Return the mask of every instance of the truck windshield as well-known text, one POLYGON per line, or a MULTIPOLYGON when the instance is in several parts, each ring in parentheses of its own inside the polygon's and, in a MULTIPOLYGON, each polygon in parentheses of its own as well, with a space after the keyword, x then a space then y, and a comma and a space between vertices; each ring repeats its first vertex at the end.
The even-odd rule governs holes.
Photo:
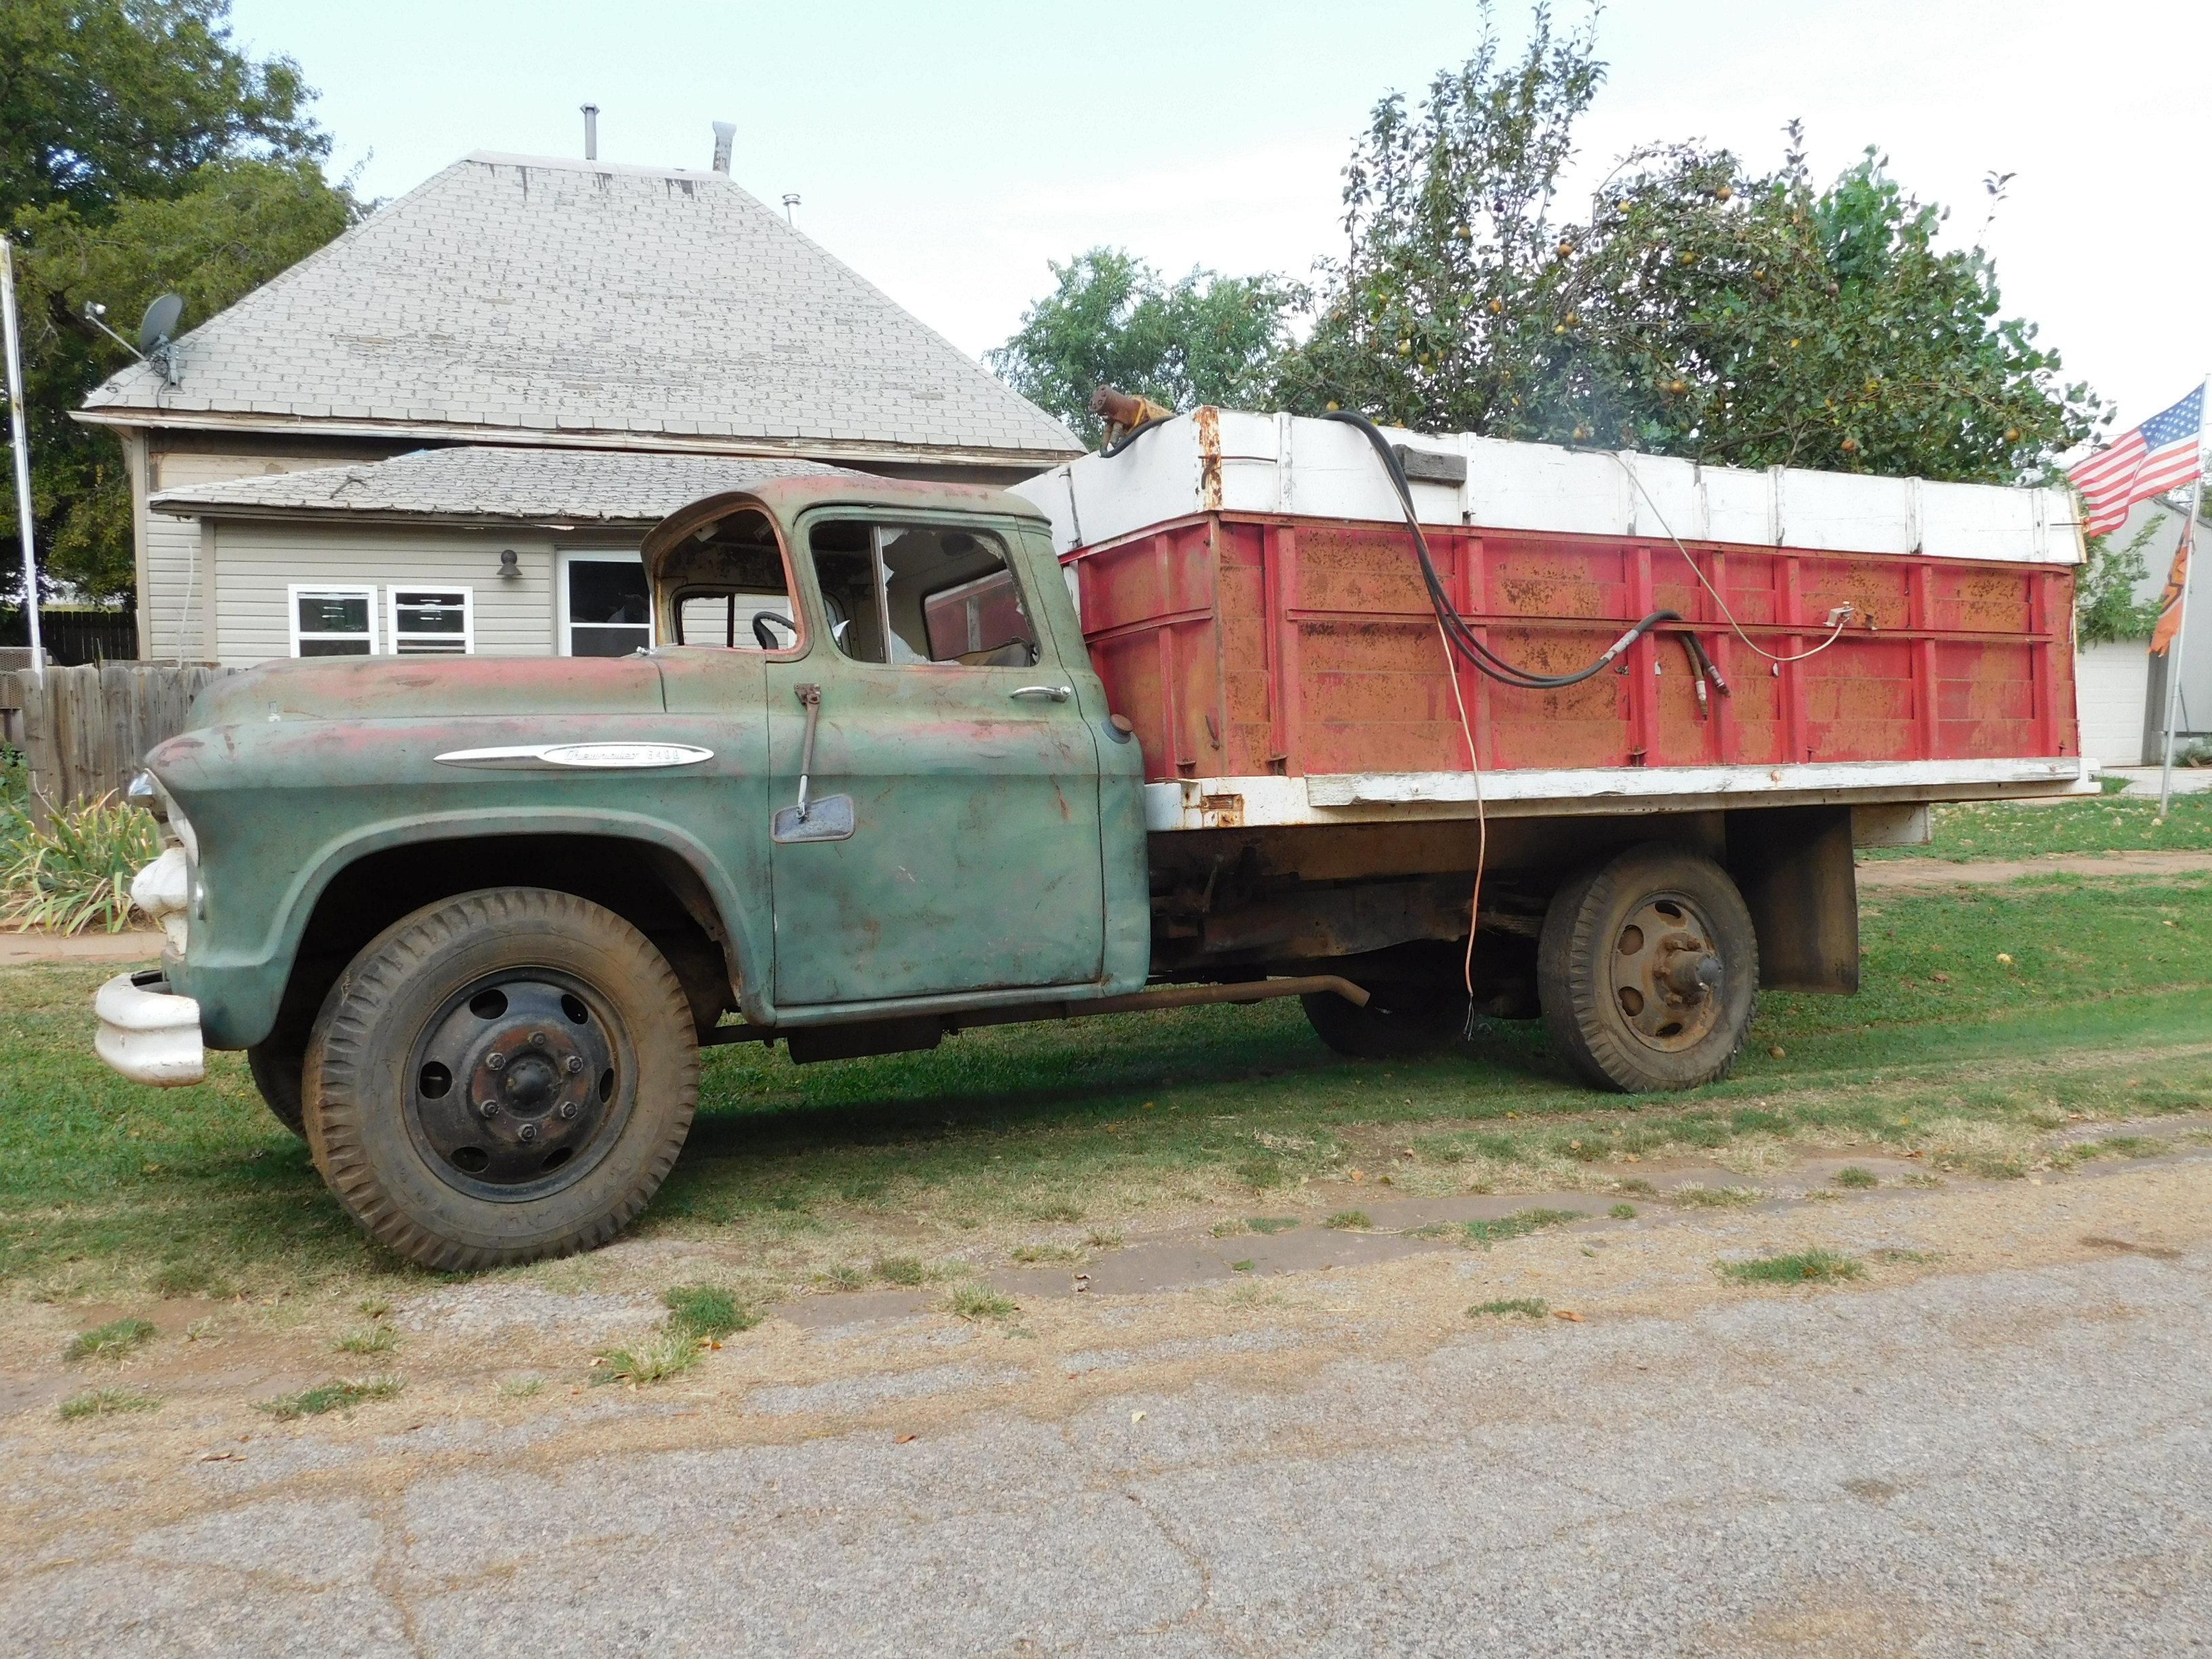
POLYGON ((903 526, 833 521, 816 526, 810 533, 811 553, 837 644, 848 658, 874 663, 1024 667, 1037 661, 1036 636, 1002 542, 988 532, 937 526, 903 526))

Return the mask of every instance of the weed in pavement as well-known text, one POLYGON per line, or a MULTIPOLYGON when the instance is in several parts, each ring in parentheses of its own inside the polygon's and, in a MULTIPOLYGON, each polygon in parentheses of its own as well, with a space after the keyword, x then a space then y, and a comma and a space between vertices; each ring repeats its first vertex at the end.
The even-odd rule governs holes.
POLYGON ((1542 1298, 1520 1297, 1498 1299, 1472 1305, 1465 1310, 1468 1317, 1502 1316, 1516 1316, 1535 1319, 1543 1319, 1549 1314, 1549 1304, 1542 1298))
POLYGON ((391 1399, 400 1394, 403 1385, 398 1377, 385 1376, 362 1380, 333 1380, 301 1391, 260 1402, 257 1408, 282 1422, 335 1411, 348 1412, 359 1404, 391 1399))
POLYGON ((111 1321, 76 1334, 64 1350, 64 1358, 72 1361, 89 1359, 118 1359, 149 1342, 157 1334, 156 1326, 142 1318, 125 1317, 111 1321))
POLYGON ((1865 1271, 1863 1265, 1854 1258, 1820 1248, 1804 1251, 1717 1264, 1723 1277, 1741 1284, 1776 1284, 1828 1283, 1862 1279, 1865 1271))
POLYGON ((148 1412, 158 1408, 161 1402, 158 1397, 130 1388, 106 1387, 80 1392, 63 1401, 58 1409, 60 1418, 68 1420, 148 1412))

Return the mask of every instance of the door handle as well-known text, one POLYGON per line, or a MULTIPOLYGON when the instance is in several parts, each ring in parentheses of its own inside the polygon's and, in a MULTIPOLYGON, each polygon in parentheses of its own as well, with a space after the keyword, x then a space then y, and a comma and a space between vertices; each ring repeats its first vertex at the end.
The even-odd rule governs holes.
POLYGON ((1015 689, 1008 694, 1013 698, 1044 698, 1057 702, 1065 702, 1073 696, 1073 687, 1067 686, 1030 685, 1015 689))

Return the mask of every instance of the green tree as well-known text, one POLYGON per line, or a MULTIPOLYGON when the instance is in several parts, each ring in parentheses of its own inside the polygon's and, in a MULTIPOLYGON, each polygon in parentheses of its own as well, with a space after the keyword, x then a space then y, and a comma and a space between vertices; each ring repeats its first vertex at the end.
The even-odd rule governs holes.
POLYGON ((1302 301, 1301 290, 1271 276, 1234 279, 1198 269, 1170 283, 1145 262, 1119 250, 1098 246, 1062 264, 1052 264, 1055 290, 1024 312, 1020 330, 1002 346, 986 353, 986 361, 1000 379, 1065 422, 1087 442, 1097 443, 1102 428, 1088 406, 1092 391, 1109 386, 1180 409, 1206 402, 1249 406, 1267 398, 1277 361, 1290 342, 1289 319, 1302 301))
POLYGON ((1876 150, 1823 191, 1811 185, 1793 125, 1791 149, 1772 171, 1753 172, 1729 152, 1693 144, 1656 145, 1625 158, 1579 219, 1557 210, 1575 125, 1603 79, 1591 30, 1560 33, 1540 8, 1526 48, 1509 61, 1491 23, 1466 64, 1437 77, 1416 108, 1395 94, 1380 102, 1345 174, 1346 256, 1321 265, 1319 311, 1310 337, 1280 364, 1278 398, 1307 411, 1337 404, 1408 426, 1558 442, 1592 441, 1744 466, 1777 464, 2002 483, 2028 477, 2096 429, 2106 410, 2085 386, 2062 383, 2057 355, 2037 344, 2033 325, 2002 316, 1995 270, 1984 250, 1938 247, 1943 210, 1917 202, 1888 176, 1876 150))
MULTIPOLYGON (((127 337, 148 300, 167 289, 185 297, 187 322, 203 320, 335 236, 359 211, 349 188, 327 183, 319 167, 330 143, 305 111, 312 94, 289 59, 253 60, 234 50, 227 30, 228 0, 8 0, 0 9, 0 227, 16 245, 24 334, 26 412, 33 459, 33 501, 43 574, 94 597, 127 592, 131 584, 131 501, 113 439, 68 418, 86 392, 130 359, 82 319, 87 301, 103 303, 127 337)), ((19 590, 21 562, 11 475, 0 477, 0 589, 11 599, 19 590)))
POLYGON ((2087 538, 2085 560, 2076 573, 2075 592, 2076 640, 2082 646, 2150 638, 2160 611, 2158 596, 2139 600, 2136 594, 2148 575, 2146 550, 2164 524, 2163 516, 2148 519, 2124 545, 2113 546, 2108 535, 2087 538))

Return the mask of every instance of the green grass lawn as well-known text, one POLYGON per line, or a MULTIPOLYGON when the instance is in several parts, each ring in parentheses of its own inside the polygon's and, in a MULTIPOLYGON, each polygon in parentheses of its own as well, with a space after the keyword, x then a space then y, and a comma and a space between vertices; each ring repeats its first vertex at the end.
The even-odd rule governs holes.
MULTIPOLYGON (((1405 1190, 1533 1189, 1625 1156, 1744 1155, 1790 1140, 1919 1148, 1935 1166, 1995 1175, 2025 1170, 2035 1134, 2067 1121, 2197 1109, 2212 1087, 2212 881, 2051 878, 1972 891, 1880 895, 1865 906, 1863 992, 1852 1000, 1776 995, 1765 1000, 1745 1058, 1729 1080, 1690 1097, 1598 1097, 1569 1084, 1534 1024, 1495 1026, 1462 1052, 1409 1065, 1343 1061, 1312 1038, 1295 1003, 1188 1011, 969 1033, 933 1052, 802 1068, 752 1046, 713 1050, 691 1142, 639 1231, 713 1239, 740 1257, 749 1297, 825 1272, 850 1277, 870 1253, 903 1262, 1012 1230, 1097 1231, 1170 1206, 1217 1204, 1231 1216, 1297 1208, 1301 1182, 1362 1171, 1405 1190)), ((301 1144, 267 1117, 235 1056, 217 1055, 208 1085, 157 1092, 115 1079, 90 1056, 89 996, 106 969, 0 971, 0 1116, 12 1155, 0 1169, 0 1288, 15 1294, 259 1293, 366 1278, 424 1279, 368 1244, 324 1193, 301 1144)))
POLYGON ((1931 842, 1924 847, 1869 850, 1861 856, 1870 858, 1929 857, 1957 860, 2031 858, 2039 855, 2136 849, 2212 851, 2212 793, 2175 796, 2167 817, 2160 819, 2155 797, 2111 796, 2082 798, 2045 805, 1993 802, 1936 806, 1931 811, 1931 842))

